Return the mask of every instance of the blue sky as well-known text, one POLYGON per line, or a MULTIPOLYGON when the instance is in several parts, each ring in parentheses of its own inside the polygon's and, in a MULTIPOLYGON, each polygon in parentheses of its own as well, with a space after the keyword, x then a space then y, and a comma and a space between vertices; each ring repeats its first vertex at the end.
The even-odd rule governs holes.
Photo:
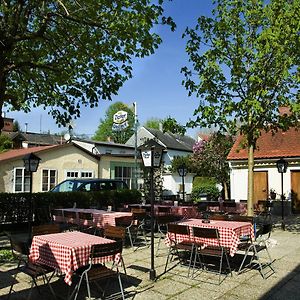
MULTIPOLYGON (((165 3, 165 14, 171 16, 177 25, 176 31, 172 32, 167 26, 156 26, 155 31, 162 37, 163 42, 152 56, 133 62, 133 78, 126 82, 124 86, 119 90, 119 94, 113 98, 113 101, 101 101, 97 108, 82 108, 81 114, 81 118, 74 121, 76 133, 85 134, 92 136, 98 127, 101 118, 104 118, 105 112, 110 105, 118 100, 130 105, 135 101, 137 102, 138 118, 141 125, 151 118, 165 118, 169 116, 173 117, 181 124, 185 124, 189 119, 193 117, 193 111, 197 107, 198 101, 195 97, 188 97, 187 92, 181 84, 183 76, 180 72, 180 68, 188 64, 188 57, 185 52, 185 47, 186 41, 181 38, 182 34, 187 26, 194 27, 197 19, 200 15, 210 15, 212 7, 212 0, 175 0, 165 3)), ((66 129, 58 127, 53 119, 43 110, 36 108, 29 113, 17 112, 8 112, 5 116, 13 118, 18 121, 22 130, 25 130, 25 123, 28 123, 28 131, 33 132, 45 132, 58 133, 66 129)), ((195 137, 199 129, 190 129, 187 134, 195 137)))

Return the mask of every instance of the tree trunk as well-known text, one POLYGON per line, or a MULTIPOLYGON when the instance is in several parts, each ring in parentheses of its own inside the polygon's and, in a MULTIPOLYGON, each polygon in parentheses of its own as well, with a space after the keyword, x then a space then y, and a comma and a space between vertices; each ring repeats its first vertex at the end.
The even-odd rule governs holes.
POLYGON ((223 182, 224 192, 224 199, 227 199, 225 200, 229 199, 228 186, 226 182, 223 182))
POLYGON ((247 208, 247 215, 249 216, 253 216, 253 204, 254 186, 254 172, 253 174, 254 166, 254 145, 252 144, 250 144, 248 150, 248 189, 247 208))

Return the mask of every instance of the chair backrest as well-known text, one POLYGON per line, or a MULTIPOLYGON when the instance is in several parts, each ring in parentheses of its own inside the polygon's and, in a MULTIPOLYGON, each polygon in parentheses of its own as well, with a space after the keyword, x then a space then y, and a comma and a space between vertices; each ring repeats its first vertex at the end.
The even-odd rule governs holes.
POLYGON ((93 220, 93 214, 88 212, 78 212, 78 216, 80 220, 91 220, 89 221, 93 220))
POLYGON ((59 233, 60 232, 60 228, 58 224, 42 224, 44 225, 32 226, 32 237, 38 235, 51 234, 55 233, 59 233))
POLYGON ((179 234, 180 235, 188 235, 190 234, 189 229, 190 228, 186 225, 183 225, 171 223, 169 223, 168 226, 168 232, 171 233, 175 234, 175 235, 179 234))
POLYGON ((242 222, 249 222, 253 224, 254 222, 254 217, 252 216, 247 216, 233 215, 229 215, 229 219, 233 221, 242 222))
POLYGON ((164 213, 169 214, 171 209, 171 207, 165 206, 158 206, 157 209, 158 213, 164 213))
POLYGON ((222 214, 213 214, 208 217, 212 220, 222 220, 227 221, 228 219, 228 215, 222 214))
POLYGON ((14 258, 20 261, 21 260, 25 262, 27 262, 27 259, 29 255, 29 248, 27 243, 26 242, 17 240, 11 237, 10 236, 10 241, 12 254, 14 258))
POLYGON ((146 218, 147 214, 145 209, 139 209, 133 208, 135 209, 131 209, 133 210, 131 211, 133 215, 133 217, 135 220, 142 221, 146 218))
POLYGON ((120 216, 122 217, 117 217, 115 218, 115 222, 116 226, 128 227, 132 224, 133 218, 133 216, 120 216))
POLYGON ((273 226, 273 224, 269 223, 265 224, 262 224, 260 228, 256 231, 256 239, 257 239, 263 236, 266 236, 265 240, 269 238, 271 234, 273 226))
POLYGON ((109 239, 120 240, 124 241, 125 239, 126 232, 124 227, 112 226, 107 226, 104 230, 104 237, 109 239))
POLYGON ((68 219, 71 219, 76 220, 77 216, 76 212, 72 211, 64 211, 64 217, 68 219))
POLYGON ((199 238, 215 239, 219 240, 219 233, 218 229, 214 228, 206 228, 198 227, 194 227, 192 228, 193 232, 193 236, 199 238))
POLYGON ((55 209, 55 208, 51 210, 51 215, 62 217, 63 217, 63 211, 60 209, 55 209))
POLYGON ((156 216, 156 221, 158 225, 164 225, 174 222, 176 219, 177 218, 173 215, 158 215, 160 216, 156 216))
POLYGON ((92 261, 94 258, 98 258, 108 256, 114 256, 120 253, 122 253, 123 246, 123 242, 121 241, 116 241, 112 243, 98 244, 93 245, 92 244, 90 257, 92 261))

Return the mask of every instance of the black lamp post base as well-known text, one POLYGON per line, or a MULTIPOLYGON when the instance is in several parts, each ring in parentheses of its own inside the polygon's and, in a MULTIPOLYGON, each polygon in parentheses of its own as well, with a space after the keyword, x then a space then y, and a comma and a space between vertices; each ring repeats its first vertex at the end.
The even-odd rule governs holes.
POLYGON ((285 224, 284 220, 282 220, 281 227, 282 230, 285 230, 285 224))
POLYGON ((156 276, 156 272, 155 269, 150 269, 149 276, 150 280, 155 280, 156 276))

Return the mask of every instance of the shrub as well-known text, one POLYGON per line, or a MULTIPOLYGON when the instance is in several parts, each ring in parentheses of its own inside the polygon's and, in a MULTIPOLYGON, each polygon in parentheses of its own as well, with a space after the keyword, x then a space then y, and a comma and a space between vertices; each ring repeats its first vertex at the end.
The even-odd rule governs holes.
POLYGON ((218 200, 219 194, 220 194, 219 191, 215 185, 216 184, 208 184, 206 185, 200 185, 193 187, 192 193, 191 195, 192 201, 197 202, 201 201, 201 195, 206 194, 207 196, 207 200, 214 201, 218 200))

